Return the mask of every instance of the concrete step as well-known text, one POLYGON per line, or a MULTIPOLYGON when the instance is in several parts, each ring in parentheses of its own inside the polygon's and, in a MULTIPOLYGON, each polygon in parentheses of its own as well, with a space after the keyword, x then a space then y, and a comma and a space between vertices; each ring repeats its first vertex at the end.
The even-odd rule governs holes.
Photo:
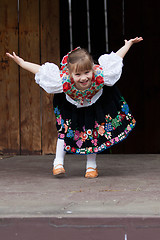
POLYGON ((145 240, 149 239, 150 234, 154 232, 154 240, 159 240, 160 232, 160 191, 159 187, 160 177, 160 155, 153 154, 145 155, 124 155, 98 154, 97 159, 99 177, 95 179, 84 179, 86 158, 85 156, 74 155, 66 154, 65 167, 67 173, 64 178, 58 179, 52 176, 52 167, 53 155, 37 156, 14 156, 6 158, 0 157, 0 236, 8 240, 21 239, 26 240, 39 239, 62 239, 68 233, 67 239, 85 239, 114 239, 132 240, 134 235, 134 240, 140 239, 141 233, 145 234, 145 240), (47 233, 47 238, 43 236, 47 233), (98 234, 102 238, 97 238, 98 234))

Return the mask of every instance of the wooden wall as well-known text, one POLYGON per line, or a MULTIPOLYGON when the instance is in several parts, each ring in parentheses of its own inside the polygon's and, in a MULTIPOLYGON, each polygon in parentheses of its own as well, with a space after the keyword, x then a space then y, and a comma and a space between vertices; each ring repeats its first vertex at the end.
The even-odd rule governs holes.
POLYGON ((34 81, 34 75, 18 67, 17 65, 6 57, 5 53, 14 51, 26 60, 40 64, 49 61, 59 64, 59 1, 44 0, 30 0, 20 1, 18 14, 18 0, 2 0, 0 3, 0 54, 1 58, 0 71, 0 110, 1 114, 0 121, 0 153, 29 154, 47 154, 55 152, 55 150, 57 135, 55 127, 55 120, 53 112, 52 103, 53 95, 46 94, 34 81))
MULTIPOLYGON (((68 0, 28 0, 20 1, 19 11, 18 12, 18 0, 1 0, 0 5, 0 110, 1 115, 0 120, 0 153, 29 154, 44 154, 55 153, 57 135, 55 125, 55 120, 52 107, 52 102, 53 96, 47 94, 36 85, 34 81, 34 75, 18 67, 15 63, 9 60, 5 55, 7 51, 12 52, 14 51, 26 60, 41 64, 47 61, 59 64, 60 58, 70 50, 69 17, 69 9, 68 0)), ((137 121, 137 126, 126 140, 112 148, 112 153, 160 153, 159 137, 160 133, 159 123, 160 115, 159 108, 160 86, 159 76, 160 76, 159 60, 160 44, 159 11, 160 3, 147 0, 136 0, 132 2, 125 0, 107 0, 108 28, 109 52, 118 50, 123 44, 125 39, 141 35, 144 39, 143 43, 133 47, 124 59, 124 65, 122 77, 118 84, 121 91, 128 103, 137 121)), ((91 53, 96 61, 101 54, 106 53, 105 32, 104 5, 104 0, 96 1, 89 0, 90 12, 90 23, 91 53)), ((73 47, 81 46, 86 48, 88 47, 87 26, 87 0, 76 1, 72 0, 73 47)))

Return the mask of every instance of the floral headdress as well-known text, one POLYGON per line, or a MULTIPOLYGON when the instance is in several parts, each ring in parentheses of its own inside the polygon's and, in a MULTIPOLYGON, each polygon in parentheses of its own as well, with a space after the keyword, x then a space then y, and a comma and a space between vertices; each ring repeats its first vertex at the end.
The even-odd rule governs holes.
POLYGON ((67 60, 70 53, 78 49, 80 49, 80 47, 76 47, 76 48, 67 53, 68 54, 64 56, 61 62, 61 69, 59 70, 64 70, 66 68, 67 64, 67 60))

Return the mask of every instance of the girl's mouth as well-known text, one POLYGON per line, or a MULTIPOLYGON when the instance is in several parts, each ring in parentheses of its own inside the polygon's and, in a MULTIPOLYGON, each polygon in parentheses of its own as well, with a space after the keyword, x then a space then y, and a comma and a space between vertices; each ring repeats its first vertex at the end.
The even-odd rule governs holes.
POLYGON ((84 81, 79 83, 82 84, 84 87, 88 82, 88 80, 84 81))

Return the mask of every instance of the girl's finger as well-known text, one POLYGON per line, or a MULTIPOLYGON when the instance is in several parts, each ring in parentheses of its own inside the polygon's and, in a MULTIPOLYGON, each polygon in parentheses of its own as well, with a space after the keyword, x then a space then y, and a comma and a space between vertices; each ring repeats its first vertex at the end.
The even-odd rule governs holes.
POLYGON ((6 53, 6 55, 12 58, 14 57, 9 53, 6 53))

